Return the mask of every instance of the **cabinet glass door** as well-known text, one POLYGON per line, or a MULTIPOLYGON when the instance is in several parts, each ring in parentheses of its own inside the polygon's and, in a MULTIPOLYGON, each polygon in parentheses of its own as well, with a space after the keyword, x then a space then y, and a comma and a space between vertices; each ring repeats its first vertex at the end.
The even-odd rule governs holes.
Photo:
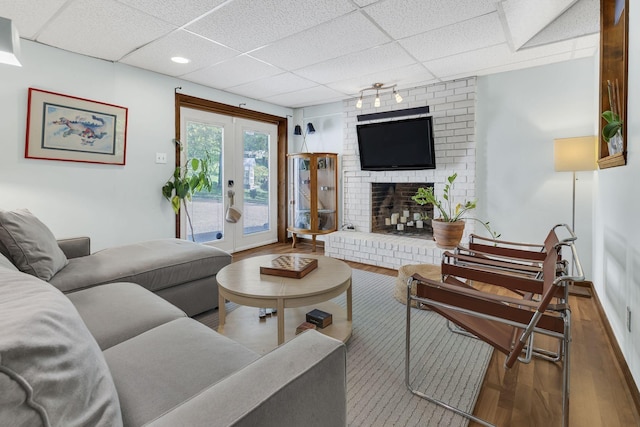
POLYGON ((317 171, 317 190, 318 220, 317 229, 321 231, 336 230, 336 182, 335 163, 336 159, 332 156, 326 157, 317 157, 316 161, 317 171))

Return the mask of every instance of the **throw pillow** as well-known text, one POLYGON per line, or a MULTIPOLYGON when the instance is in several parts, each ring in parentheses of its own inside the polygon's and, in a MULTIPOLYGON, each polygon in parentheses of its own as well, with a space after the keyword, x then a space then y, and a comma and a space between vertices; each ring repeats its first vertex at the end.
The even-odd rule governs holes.
POLYGON ((26 209, 21 209, 14 211, 8 211, 0 210, 0 241, 7 251, 16 267, 22 271, 46 281, 50 280, 57 272, 67 265, 68 261, 65 255, 58 245, 55 237, 48 227, 26 209))
POLYGON ((70 300, 54 287, 22 272, 3 270, 0 277, 0 426, 87 426, 114 427, 123 426, 118 395, 104 356, 70 300))

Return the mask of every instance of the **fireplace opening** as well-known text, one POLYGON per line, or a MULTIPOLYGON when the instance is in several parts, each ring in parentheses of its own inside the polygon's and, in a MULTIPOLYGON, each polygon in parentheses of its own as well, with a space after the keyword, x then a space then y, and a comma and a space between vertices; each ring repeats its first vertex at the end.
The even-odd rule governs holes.
POLYGON ((371 231, 374 233, 400 235, 406 237, 433 239, 433 233, 431 222, 433 215, 433 205, 427 204, 422 206, 411 199, 420 187, 424 188, 433 187, 433 183, 372 183, 371 193, 372 197, 372 216, 371 231))

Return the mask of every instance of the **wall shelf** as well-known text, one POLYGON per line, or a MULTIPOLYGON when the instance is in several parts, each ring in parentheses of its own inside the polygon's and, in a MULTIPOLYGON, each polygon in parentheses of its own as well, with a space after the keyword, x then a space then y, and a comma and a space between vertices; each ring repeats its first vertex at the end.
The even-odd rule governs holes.
POLYGON ((619 153, 599 159, 598 161, 598 165, 600 169, 604 169, 613 167, 622 166, 626 165, 626 160, 625 156, 626 152, 622 152, 624 153, 619 153))
POLYGON ((629 19, 628 14, 629 0, 601 0, 600 21, 601 25, 600 70, 599 141, 598 165, 601 169, 626 165, 627 141, 627 111, 628 35, 628 27, 629 19), (602 112, 612 109, 609 96, 609 83, 617 86, 618 90, 613 92, 619 97, 620 114, 623 124, 622 130, 623 144, 622 152, 610 156, 607 143, 602 136, 602 129, 607 123, 601 116, 602 112))

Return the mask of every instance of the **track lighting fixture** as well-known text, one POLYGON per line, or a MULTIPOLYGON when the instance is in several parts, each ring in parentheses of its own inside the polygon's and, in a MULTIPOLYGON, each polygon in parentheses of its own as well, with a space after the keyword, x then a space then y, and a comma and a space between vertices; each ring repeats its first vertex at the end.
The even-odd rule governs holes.
POLYGON ((374 107, 380 107, 381 103, 379 93, 380 91, 389 90, 393 90, 393 94, 397 103, 401 103, 403 99, 401 95, 397 92, 395 84, 390 86, 386 86, 382 83, 374 83, 371 87, 360 90, 360 96, 356 104, 356 108, 362 108, 362 103, 364 92, 370 90, 375 90, 376 94, 374 102, 374 107))

